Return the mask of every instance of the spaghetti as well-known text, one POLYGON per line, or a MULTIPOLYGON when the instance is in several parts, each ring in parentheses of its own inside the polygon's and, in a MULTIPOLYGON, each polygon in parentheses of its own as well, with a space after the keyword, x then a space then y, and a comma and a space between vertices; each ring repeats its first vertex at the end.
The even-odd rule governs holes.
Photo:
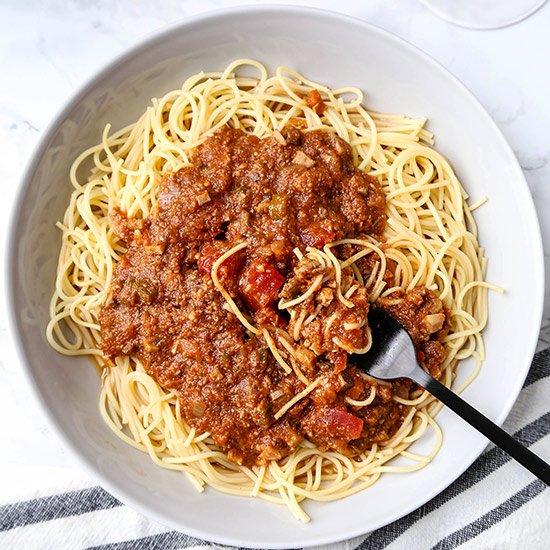
MULTIPOLYGON (((293 372, 305 387, 275 413, 280 418, 324 382, 320 376, 311 381, 303 370, 302 350, 296 343, 323 310, 311 300, 330 284, 336 291, 339 307, 351 309, 359 288, 368 289, 370 301, 383 300, 390 308, 405 292, 423 286, 438 295, 448 313, 450 329, 443 341, 447 354, 440 367, 442 383, 451 386, 457 361, 472 357, 476 367, 458 392, 476 376, 484 356, 482 331, 487 321, 487 290, 494 287, 484 282, 486 259, 478 243, 476 226, 467 203, 468 196, 445 159, 432 148, 432 136, 424 127, 426 120, 365 110, 361 91, 354 88, 329 89, 283 67, 272 76, 255 60, 237 60, 221 73, 201 73, 188 78, 181 88, 155 100, 138 121, 112 134, 107 125, 100 143, 79 155, 69 173, 74 190, 63 221, 58 224, 63 234, 55 291, 52 299, 47 338, 54 349, 69 355, 91 355, 101 368, 104 364, 98 312, 110 301, 109 291, 116 265, 126 251, 125 241, 112 229, 112 212, 119 208, 131 219, 144 220, 154 212, 161 178, 189 165, 191 152, 226 125, 263 139, 271 136, 283 146, 287 143, 282 131, 289 126, 334 133, 350 145, 354 166, 375 178, 385 191, 387 223, 382 240, 345 238, 321 247, 295 251, 299 262, 309 262, 319 271, 308 289, 297 297, 280 299, 279 307, 290 315, 289 329, 257 327, 239 308, 217 275, 225 260, 248 246, 243 240, 213 262, 212 281, 240 322, 256 337, 263 338, 285 374, 293 372), (372 268, 366 281, 358 264, 372 257, 372 268), (394 268, 391 287, 384 278, 389 261, 394 268), (333 251, 347 246, 351 252, 344 260, 333 251), (255 69, 257 77, 237 76, 241 71, 255 69), (305 101, 313 92, 323 103, 305 101)), ((392 437, 353 457, 320 449, 305 439, 291 455, 264 465, 238 466, 217 447, 209 433, 200 433, 183 420, 177 392, 163 389, 134 355, 116 357, 113 366, 103 368, 100 408, 103 418, 118 437, 149 455, 157 465, 184 472, 199 491, 208 485, 230 494, 253 496, 286 504, 300 521, 310 520, 300 504, 305 500, 329 501, 351 495, 373 484, 384 471, 410 472, 429 462, 441 445, 441 431, 433 419, 440 405, 421 388, 406 398, 393 396, 408 412, 392 437), (437 440, 431 453, 423 457, 406 451, 430 427, 437 440), (397 455, 408 461, 407 466, 386 464, 397 455)), ((365 399, 346 398, 351 407, 369 407, 375 398, 374 381, 365 375, 372 387, 365 399)), ((333 342, 346 352, 368 352, 369 343, 351 350, 343 339, 333 342)), ((366 319, 346 320, 349 331, 364 329, 366 319)), ((208 193, 199 193, 198 204, 212 200, 208 193)))

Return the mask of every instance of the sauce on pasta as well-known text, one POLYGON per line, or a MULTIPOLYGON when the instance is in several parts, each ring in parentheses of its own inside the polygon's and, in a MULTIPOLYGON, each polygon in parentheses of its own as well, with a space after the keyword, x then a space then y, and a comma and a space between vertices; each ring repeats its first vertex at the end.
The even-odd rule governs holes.
MULTIPOLYGON (((249 466, 285 458, 306 438, 320 448, 353 456, 391 438, 405 418, 406 408, 392 399, 395 395, 408 400, 410 384, 404 380, 384 386, 364 377, 347 359, 347 351, 368 350, 369 334, 367 323, 369 288, 355 281, 351 266, 344 268, 337 283, 333 264, 322 266, 309 257, 298 258, 294 251, 318 250, 342 238, 380 238, 385 226, 385 196, 377 181, 353 167, 350 147, 338 137, 320 130, 304 134, 291 126, 278 138, 261 139, 231 128, 220 129, 194 152, 191 165, 163 178, 155 211, 143 220, 130 220, 116 210, 112 225, 129 247, 116 266, 109 293, 109 302, 100 313, 102 347, 107 357, 135 354, 163 388, 177 392, 184 419, 198 430, 208 432, 232 461, 249 466), (238 243, 247 243, 218 266, 217 280, 256 330, 254 335, 225 305, 224 297, 215 287, 211 274, 215 262, 238 243), (316 387, 279 415, 279 410, 314 383, 316 387), (270 350, 270 343, 284 362, 283 369, 270 350), (292 310, 292 302, 306 293, 310 294, 292 310), (346 299, 336 296, 342 286, 346 299), (309 318, 295 331, 300 318, 309 318), (282 337, 293 353, 279 343, 282 337)), ((446 356, 440 340, 446 335, 443 305, 431 291, 425 289, 394 301, 415 335, 425 328, 421 346, 426 360, 437 370, 446 356), (428 326, 429 318, 439 321, 428 326)), ((334 257, 356 254, 357 245, 333 247, 334 257)), ((370 279, 375 263, 359 263, 363 280, 370 279)))
MULTIPOLYGON (((81 153, 69 171, 73 191, 63 220, 58 223, 63 238, 46 336, 52 347, 65 355, 90 355, 102 370, 99 410, 107 426, 124 442, 146 453, 157 466, 183 473, 199 492, 207 486, 228 493, 285 504, 300 521, 310 520, 302 504, 308 500, 331 501, 365 490, 388 471, 405 474, 428 465, 442 443, 442 434, 434 418, 441 405, 420 388, 382 383, 355 372, 346 352, 367 353, 370 343, 364 294, 396 316, 413 335, 420 361, 448 387, 453 382, 457 362, 467 373, 462 388, 474 378, 484 359, 482 331, 487 321, 487 290, 495 287, 485 282, 486 260, 471 211, 484 201, 468 206, 468 196, 446 159, 434 147, 424 119, 367 110, 361 90, 351 87, 332 89, 282 66, 272 74, 257 60, 236 60, 223 71, 191 75, 179 88, 153 100, 138 120, 112 133, 108 124, 98 144, 81 153), (226 422, 207 413, 207 406, 220 401, 218 390, 236 391, 224 375, 235 374, 226 364, 243 362, 243 346, 259 376, 258 411, 249 406, 257 396, 245 401, 244 425, 257 426, 266 439, 236 435, 251 446, 240 450, 230 436, 238 421, 231 412, 226 422), (233 154, 234 141, 268 161, 261 172, 268 183, 264 198, 257 183, 247 198, 259 209, 250 219, 250 208, 234 200, 229 220, 220 212, 231 196, 215 185, 234 187, 234 177, 226 177, 215 150, 233 154), (191 314, 217 321, 230 332, 229 357, 215 354, 218 324, 193 322, 191 314), (326 198, 313 182, 323 174, 333 191, 349 186, 326 198), (270 177, 280 169, 291 173, 278 179, 284 192, 277 191, 270 177), (286 202, 303 185, 301 209, 286 202), (197 346, 204 347, 204 383, 200 379, 197 346), (172 372, 163 357, 173 353, 178 359, 172 372), (421 453, 410 445, 419 440, 431 448, 421 453), (172 206, 186 214, 163 219, 172 206), (277 426, 286 427, 279 438, 270 431, 277 426), (173 193, 183 191, 189 200, 186 204, 173 193), (203 176, 190 165, 203 163, 203 176), (175 330, 172 335, 161 330, 163 324, 175 330), (157 346, 159 336, 172 345, 157 346), (159 313, 171 303, 171 314, 159 313), (331 429, 322 431, 321 417, 331 429), (189 338, 177 338, 186 328, 189 338), (137 274, 128 267, 135 261, 137 274)), ((237 373, 244 387, 255 380, 237 373)))

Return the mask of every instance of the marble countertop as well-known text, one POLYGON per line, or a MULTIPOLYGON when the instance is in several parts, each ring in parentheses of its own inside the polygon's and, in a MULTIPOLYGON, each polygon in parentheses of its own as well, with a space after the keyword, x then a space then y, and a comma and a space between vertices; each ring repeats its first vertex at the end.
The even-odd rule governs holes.
MULTIPOLYGON (((3 259, 8 216, 18 186, 22 169, 42 131, 74 91, 115 55, 139 41, 147 34, 186 16, 226 6, 259 3, 225 0, 167 0, 156 2, 145 0, 25 0, 4 0, 0 4, 0 19, 3 23, 0 38, 0 148, 3 152, 0 173, 3 197, 0 203, 0 227, 3 259)), ((380 0, 300 1, 286 0, 286 4, 308 5, 341 11, 373 23, 398 35, 427 52, 464 82, 490 113, 511 145, 523 169, 537 208, 544 244, 547 284, 543 323, 539 341, 539 350, 550 345, 550 102, 550 73, 545 69, 550 53, 550 2, 522 23, 499 30, 477 31, 454 26, 436 17, 418 0, 380 0)), ((42 418, 23 378, 7 337, 5 307, 0 307, 0 417, 18 419, 4 424, 1 448, 0 486, 6 487, 7 480, 18 477, 20 486, 32 487, 42 479, 44 471, 54 477, 56 469, 73 468, 75 484, 82 474, 76 461, 63 447, 42 418)))

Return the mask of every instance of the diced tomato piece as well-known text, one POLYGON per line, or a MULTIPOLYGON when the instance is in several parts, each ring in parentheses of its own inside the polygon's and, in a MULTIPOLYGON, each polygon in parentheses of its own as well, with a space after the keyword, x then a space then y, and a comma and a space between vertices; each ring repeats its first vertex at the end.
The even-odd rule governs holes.
POLYGON ((352 399, 358 400, 361 395, 364 391, 365 387, 365 382, 359 377, 355 379, 354 385, 346 391, 346 396, 352 399))
MULTIPOLYGON (((387 258, 386 262, 386 271, 384 274, 384 281, 389 282, 387 283, 392 282, 394 281, 396 269, 397 269, 398 263, 394 260, 390 258, 387 258)), ((370 255, 373 256, 375 255, 370 255)), ((393 282, 392 284, 393 287, 393 282)))
POLYGON ((282 328, 287 324, 284 318, 280 315, 271 307, 267 306, 259 310, 255 313, 255 320, 259 326, 269 324, 282 328))
POLYGON ((306 227, 300 231, 302 240, 305 245, 321 249, 326 244, 336 240, 337 234, 330 221, 325 219, 306 227))
MULTIPOLYGON (((240 250, 226 259, 219 267, 217 272, 218 278, 222 284, 232 293, 237 289, 238 276, 243 266, 245 259, 244 251, 240 250)), ((204 275, 211 275, 212 268, 215 261, 231 248, 231 245, 222 241, 212 241, 204 244, 201 248, 197 262, 197 266, 200 273, 204 275)))
POLYGON ((324 411, 324 420, 326 423, 327 428, 334 437, 348 441, 359 438, 362 432, 364 423, 363 420, 351 414, 344 410, 335 408, 331 408, 324 411))
POLYGON ((313 110, 318 114, 323 114, 326 109, 326 106, 318 90, 311 90, 306 97, 306 104, 313 110))
POLYGON ((212 243, 206 243, 202 248, 199 255, 197 262, 197 266, 200 273, 204 275, 210 275, 212 268, 213 263, 217 258, 210 249, 212 243))
POLYGON ((331 352, 327 353, 327 357, 334 365, 334 372, 337 373, 343 372, 347 366, 347 360, 348 354, 344 351, 339 351, 335 352, 331 352))
MULTIPOLYGON (((292 117, 289 120, 290 127, 287 131, 287 136, 286 134, 285 138, 287 141, 287 143, 292 143, 295 141, 291 138, 289 141, 289 136, 291 136, 291 128, 293 127, 296 129, 300 128, 304 129, 307 128, 307 122, 304 118, 292 117)), ((297 142, 299 140, 299 136, 298 138, 297 142)))
POLYGON ((284 277, 275 267, 263 260, 254 260, 245 267, 241 274, 239 282, 239 289, 241 294, 251 311, 256 311, 269 305, 277 299, 278 292, 285 281, 284 277))

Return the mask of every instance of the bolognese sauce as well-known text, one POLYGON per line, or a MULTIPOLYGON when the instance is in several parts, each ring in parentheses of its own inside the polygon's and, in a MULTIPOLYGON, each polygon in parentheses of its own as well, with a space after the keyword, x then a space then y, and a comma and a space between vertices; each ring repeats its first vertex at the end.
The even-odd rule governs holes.
MULTIPOLYGON (((212 278, 213 264, 219 263, 216 276, 236 305, 258 326, 295 332, 295 322, 276 303, 305 290, 315 273, 315 267, 293 253, 294 249, 318 248, 347 237, 371 237, 381 241, 385 225, 385 196, 377 181, 354 167, 350 146, 332 133, 317 131, 304 132, 292 127, 265 140, 232 128, 218 130, 193 152, 193 164, 165 177, 160 186, 157 206, 149 217, 136 221, 117 209, 111 213, 111 226, 128 247, 115 268, 109 291, 109 302, 100 313, 102 348, 107 359, 134 354, 162 387, 177 392, 184 420, 196 429, 210 433, 215 443, 237 464, 260 465, 289 455, 306 439, 323 448, 352 456, 392 437, 403 421, 407 409, 392 398, 410 396, 411 382, 378 383, 362 374, 350 361, 345 347, 360 348, 366 343, 364 326, 369 306, 366 288, 358 288, 349 299, 354 306, 347 310, 341 308, 330 285, 319 289, 312 302, 320 306, 315 319, 301 333, 295 348, 307 379, 320 381, 308 394, 278 415, 307 385, 295 372, 285 372, 274 358, 265 339, 247 329, 227 307, 212 278), (243 241, 247 244, 220 263, 219 259, 243 241), (366 406, 357 405, 373 394, 375 398, 366 406)), ((429 289, 419 288, 381 298, 379 304, 400 320, 413 336, 420 361, 436 376, 446 353, 441 341, 449 324, 441 301, 429 289)), ((366 279, 372 266, 366 260, 360 264, 366 279)), ((388 262, 387 279, 393 276, 388 262)))

